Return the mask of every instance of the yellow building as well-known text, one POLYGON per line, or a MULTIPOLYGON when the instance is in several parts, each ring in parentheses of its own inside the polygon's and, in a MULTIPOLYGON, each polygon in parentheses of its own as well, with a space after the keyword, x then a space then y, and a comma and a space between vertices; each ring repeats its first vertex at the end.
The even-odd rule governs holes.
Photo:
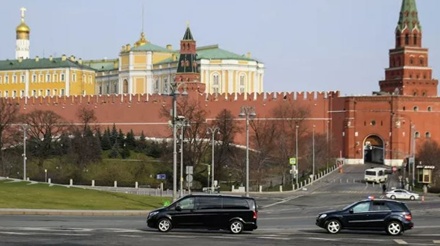
POLYGON ((81 59, 77 60, 74 56, 68 57, 64 55, 58 58, 48 57, 50 58, 41 58, 37 57, 33 59, 29 59, 30 29, 24 20, 24 16, 25 8, 21 8, 21 21, 16 30, 16 60, 0 60, 0 97, 19 97, 42 96, 52 96, 91 95, 95 94, 95 78, 96 74, 95 70, 83 64, 81 59))
MULTIPOLYGON (((177 70, 180 53, 180 50, 173 50, 171 45, 167 45, 165 48, 151 43, 145 37, 144 33, 141 33, 140 39, 132 46, 128 44, 123 46, 116 64, 116 60, 109 60, 87 61, 84 63, 97 70, 97 79, 96 90, 98 94, 105 94, 116 93, 131 94, 146 93, 151 94, 155 93, 166 94, 170 92, 170 83, 174 81, 177 70)), ((205 83, 206 93, 259 93, 263 92, 264 68, 264 64, 256 60, 251 58, 250 53, 246 55, 239 55, 222 49, 217 45, 213 45, 197 48, 197 63, 199 67, 201 83, 205 83)))
POLYGON ((0 97, 18 97, 41 96, 50 96, 91 95, 95 94, 95 70, 87 66, 83 65, 81 59, 76 60, 74 56, 68 58, 64 55, 59 58, 40 58, 30 59, 4 60, 0 61, 0 97))

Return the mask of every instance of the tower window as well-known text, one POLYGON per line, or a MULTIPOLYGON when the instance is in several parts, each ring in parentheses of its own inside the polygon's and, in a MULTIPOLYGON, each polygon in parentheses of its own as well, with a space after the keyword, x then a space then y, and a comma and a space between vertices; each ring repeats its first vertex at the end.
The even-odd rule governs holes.
POLYGON ((245 81, 245 77, 244 75, 240 75, 240 89, 239 87, 240 93, 244 93, 245 91, 245 83, 246 85, 245 81))
POLYGON ((405 45, 409 45, 409 34, 406 34, 405 37, 405 45))
POLYGON ((424 59, 422 58, 420 58, 420 65, 424 66, 424 59))
POLYGON ((428 106, 427 110, 428 112, 432 112, 432 107, 430 106, 428 106))
POLYGON ((418 41, 418 37, 417 34, 414 34, 413 41, 414 45, 417 45, 418 41))

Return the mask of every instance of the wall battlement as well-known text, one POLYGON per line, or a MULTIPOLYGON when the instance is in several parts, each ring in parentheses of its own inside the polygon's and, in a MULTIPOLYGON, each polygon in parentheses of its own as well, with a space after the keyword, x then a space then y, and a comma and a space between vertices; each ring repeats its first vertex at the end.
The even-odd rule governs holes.
MULTIPOLYGON (((95 95, 73 96, 56 96, 34 97, 13 97, 4 98, 7 102, 28 105, 44 105, 71 104, 100 104, 125 103, 129 104, 134 103, 166 103, 171 97, 165 94, 110 94, 106 95, 95 95)), ((319 101, 326 100, 330 97, 339 97, 339 91, 323 92, 314 91, 316 92, 297 92, 245 93, 208 94, 198 93, 205 101, 216 102, 214 101, 244 102, 265 103, 269 101, 275 101, 279 99, 294 101, 298 100, 319 101)))

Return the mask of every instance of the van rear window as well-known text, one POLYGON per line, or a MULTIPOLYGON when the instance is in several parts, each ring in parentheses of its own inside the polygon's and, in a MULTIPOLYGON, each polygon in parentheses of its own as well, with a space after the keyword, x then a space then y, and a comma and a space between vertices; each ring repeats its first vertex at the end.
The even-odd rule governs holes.
POLYGON ((367 175, 376 176, 376 172, 374 171, 366 171, 365 175, 366 174, 367 175))
POLYGON ((223 197, 223 208, 226 209, 249 209, 250 207, 246 199, 238 198, 223 197))

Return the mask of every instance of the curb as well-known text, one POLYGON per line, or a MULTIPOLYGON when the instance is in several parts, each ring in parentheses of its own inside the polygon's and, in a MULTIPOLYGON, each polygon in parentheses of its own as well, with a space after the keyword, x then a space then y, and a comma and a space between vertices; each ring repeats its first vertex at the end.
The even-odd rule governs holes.
POLYGON ((61 210, 39 209, 0 209, 0 215, 52 215, 75 216, 147 216, 150 211, 148 210, 61 210))

